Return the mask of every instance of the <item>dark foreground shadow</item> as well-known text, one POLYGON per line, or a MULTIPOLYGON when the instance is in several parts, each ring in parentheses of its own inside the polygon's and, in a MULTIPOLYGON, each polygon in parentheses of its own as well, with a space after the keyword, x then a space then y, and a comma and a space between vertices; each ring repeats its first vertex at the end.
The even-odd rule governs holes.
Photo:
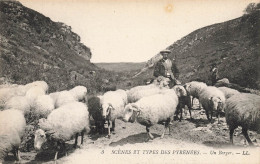
POLYGON ((97 132, 93 133, 90 134, 90 139, 94 141, 95 141, 99 138, 105 137, 109 134, 108 133, 106 130, 105 132, 100 134, 100 133, 97 132))
MULTIPOLYGON (((40 163, 52 161, 54 160, 55 154, 56 153, 55 149, 51 148, 50 148, 46 150, 42 150, 41 152, 37 153, 37 156, 36 154, 35 159, 28 163, 40 163)), ((65 156, 67 151, 67 155, 68 155, 74 152, 75 151, 74 144, 70 144, 66 143, 65 146, 66 144, 66 150, 63 150, 59 151, 57 159, 58 159, 65 156)))
MULTIPOLYGON (((126 144, 131 144, 142 143, 146 142, 147 137, 147 133, 139 133, 141 134, 137 134, 129 136, 120 140, 119 141, 110 143, 109 146, 113 146, 114 147, 119 145, 122 146, 126 144)), ((160 135, 152 133, 154 134, 151 134, 155 137, 154 138, 160 137, 160 135)))
MULTIPOLYGON (((198 118, 200 119, 193 119, 195 118, 187 120, 195 124, 196 127, 206 127, 209 123, 210 125, 210 121, 206 119, 198 118)), ((211 121, 216 121, 214 119, 211 121)))

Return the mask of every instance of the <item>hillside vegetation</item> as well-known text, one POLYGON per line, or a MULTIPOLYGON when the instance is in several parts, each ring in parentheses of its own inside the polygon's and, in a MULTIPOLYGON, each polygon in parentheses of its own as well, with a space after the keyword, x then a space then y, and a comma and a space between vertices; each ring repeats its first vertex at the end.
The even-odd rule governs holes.
POLYGON ((67 89, 77 85, 83 85, 89 88, 92 88, 93 91, 98 89, 102 83, 102 78, 116 78, 114 73, 100 69, 90 62, 90 60, 92 55, 90 49, 80 42, 80 36, 73 32, 70 26, 64 24, 59 22, 54 22, 49 18, 35 11, 23 6, 20 2, 14 1, 0 1, 0 78, 1 76, 0 83, 8 82, 20 84, 25 84, 37 80, 44 80, 50 85, 50 91, 67 89))
MULTIPOLYGON (((175 61, 180 71, 180 80, 183 82, 187 82, 193 80, 203 81, 210 84, 209 74, 210 66, 215 63, 218 65, 220 78, 229 78, 230 82, 238 84, 244 87, 248 87, 258 89, 260 88, 260 68, 259 64, 260 48, 259 46, 260 42, 260 11, 256 10, 239 18, 225 22, 212 25, 199 29, 182 38, 166 48, 172 51, 168 56, 171 58, 175 57, 175 61)), ((157 54, 147 62, 145 67, 139 72, 139 75, 134 78, 136 80, 145 79, 153 77, 153 71, 154 63, 160 59, 160 54, 157 54)))

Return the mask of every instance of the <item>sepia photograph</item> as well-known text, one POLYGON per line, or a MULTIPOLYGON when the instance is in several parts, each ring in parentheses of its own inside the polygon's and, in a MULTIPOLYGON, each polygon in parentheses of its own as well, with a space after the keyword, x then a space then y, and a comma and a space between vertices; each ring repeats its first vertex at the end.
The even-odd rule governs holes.
POLYGON ((102 163, 111 164, 119 163, 134 164, 209 163, 260 164, 260 0, 86 0, 0 0, 0 163, 65 164, 98 164, 102 163))

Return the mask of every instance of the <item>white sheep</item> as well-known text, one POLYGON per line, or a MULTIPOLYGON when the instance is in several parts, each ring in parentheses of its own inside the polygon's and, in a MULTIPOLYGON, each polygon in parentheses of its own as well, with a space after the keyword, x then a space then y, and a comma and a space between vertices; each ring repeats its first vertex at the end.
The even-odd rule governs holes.
POLYGON ((31 87, 28 91, 27 91, 25 95, 29 102, 31 106, 34 106, 35 100, 36 100, 38 96, 45 95, 45 93, 46 93, 42 87, 36 86, 31 87))
POLYGON ((134 103, 130 103, 125 107, 123 120, 127 122, 128 121, 132 122, 132 123, 136 121, 142 125, 146 126, 147 136, 148 136, 147 141, 154 138, 152 134, 150 132, 150 127, 158 123, 165 122, 165 127, 163 132, 161 136, 162 139, 164 136, 165 131, 169 124, 170 120, 170 119, 174 114, 176 110, 176 108, 178 104, 178 98, 176 93, 173 89, 169 89, 163 93, 153 95, 141 98, 141 99, 134 103))
POLYGON ((76 101, 85 101, 87 93, 87 88, 84 86, 77 86, 72 89, 68 91, 71 92, 71 93, 76 101))
POLYGON ((11 109, 9 110, 1 111, 0 114, 0 162, 11 150, 14 154, 14 155, 17 159, 19 162, 20 158, 19 147, 21 143, 21 140, 24 134, 26 123, 23 113, 20 111, 15 109, 11 109))
POLYGON ((169 79, 161 76, 158 77, 158 78, 154 80, 152 84, 141 86, 137 86, 127 91, 128 101, 130 103, 131 103, 135 102, 144 97, 149 96, 155 94, 159 94, 157 93, 164 92, 162 91, 166 88, 170 88, 168 87, 169 83, 169 79))
POLYGON ((35 87, 39 87, 43 89, 45 93, 48 93, 48 88, 49 90, 48 84, 44 81, 35 81, 31 83, 29 83, 24 86, 26 91, 28 91, 30 88, 35 87))
POLYGON ((233 136, 234 130, 239 126, 243 127, 242 128, 242 132, 249 144, 250 145, 252 146, 253 144, 248 135, 247 130, 250 130, 257 131, 257 133, 260 133, 260 96, 254 94, 242 93, 241 94, 237 94, 227 99, 225 106, 225 113, 226 121, 229 127, 230 133, 230 141, 233 145, 233 136))
MULTIPOLYGON (((22 96, 26 95, 27 92, 33 87, 39 87, 43 89, 45 93, 48 91, 48 86, 46 82, 42 81, 37 81, 24 85, 20 85, 14 84, 2 85, 0 89, 0 110, 1 108, 3 109, 5 105, 5 104, 8 100, 14 96, 22 96)), ((30 92, 32 92, 31 90, 30 92)))
POLYGON ((25 96, 15 96, 11 98, 10 98, 6 103, 4 108, 7 109, 13 109, 11 108, 16 109, 21 111, 25 114, 28 114, 29 113, 31 108, 30 104, 28 100, 25 96))
POLYGON ((213 111, 216 111, 218 116, 218 123, 219 121, 219 114, 224 111, 225 97, 224 93, 220 90, 217 88, 213 86, 209 86, 205 88, 204 88, 201 92, 199 96, 199 101, 200 101, 202 105, 205 110, 207 118, 209 121, 213 121, 212 120, 213 111), (211 115, 211 117, 209 117, 209 116, 209 111, 211 115))
POLYGON ((218 87, 218 89, 222 91, 224 94, 226 99, 227 99, 236 94, 239 94, 240 92, 234 89, 233 89, 226 87, 218 87))
POLYGON ((225 78, 218 80, 217 83, 226 83, 226 84, 230 83, 228 79, 226 78, 225 78))
POLYGON ((50 95, 41 95, 40 97, 39 95, 35 101, 33 108, 34 112, 35 113, 40 116, 46 118, 52 111, 53 109, 54 111, 55 105, 54 107, 54 102, 50 95))
MULTIPOLYGON (((184 85, 184 86, 186 90, 188 95, 191 96, 192 100, 192 104, 191 104, 193 107, 194 98, 198 99, 199 101, 199 96, 201 91, 208 86, 205 83, 196 81, 191 81, 193 82, 189 82, 184 85)), ((199 103, 199 108, 201 108, 200 105, 199 103)))
MULTIPOLYGON (((35 133, 34 146, 36 150, 40 150, 43 143, 44 143, 49 139, 56 141, 58 145, 58 147, 66 149, 65 148, 65 142, 69 140, 75 135, 76 135, 74 148, 75 147, 77 146, 77 141, 78 135, 80 132, 82 137, 81 140, 81 144, 83 144, 84 131, 89 131, 89 114, 87 106, 83 103, 79 102, 71 102, 73 103, 68 103, 54 110, 48 115, 47 119, 43 119, 45 118, 39 120, 39 125, 40 129, 38 129, 35 133)), ((57 155, 59 150, 57 150, 55 156, 54 160, 56 161, 57 159, 57 155)))
POLYGON ((4 108, 7 101, 14 96, 16 96, 16 93, 13 87, 8 87, 4 88, 0 88, 0 109, 3 109, 4 108))
POLYGON ((55 108, 61 107, 63 105, 67 103, 73 102, 76 101, 74 97, 71 92, 70 92, 66 90, 63 91, 52 93, 50 95, 54 102, 55 106, 55 108))
POLYGON ((125 105, 128 103, 127 100, 127 96, 126 91, 119 89, 120 90, 113 91, 109 91, 104 94, 101 98, 102 112, 104 119, 108 121, 108 136, 110 139, 111 134, 110 131, 110 120, 112 123, 112 128, 111 130, 114 131, 115 129, 115 119, 120 118, 123 116, 123 113, 125 105))

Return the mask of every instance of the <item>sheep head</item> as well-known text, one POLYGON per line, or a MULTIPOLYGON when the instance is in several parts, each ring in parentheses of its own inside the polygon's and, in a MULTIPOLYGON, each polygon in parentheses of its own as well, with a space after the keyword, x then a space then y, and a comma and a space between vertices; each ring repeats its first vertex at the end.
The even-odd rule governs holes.
POLYGON ((35 131, 34 143, 34 147, 36 151, 39 151, 44 143, 52 137, 55 132, 53 130, 49 130, 45 131, 41 129, 39 129, 35 131))
POLYGON ((213 110, 220 112, 224 112, 222 111, 223 109, 223 105, 224 107, 223 101, 218 97, 210 97, 209 100, 211 106, 213 110))
POLYGON ((170 79, 168 78, 162 77, 164 76, 160 76, 156 78, 153 82, 153 84, 161 88, 162 87, 169 88, 170 79))
POLYGON ((173 88, 173 89, 178 97, 181 98, 179 97, 187 96, 187 93, 185 89, 182 85, 175 85, 173 88))
POLYGON ((41 148, 43 143, 45 143, 47 141, 46 134, 42 129, 37 129, 39 130, 36 130, 35 134, 34 143, 34 147, 36 151, 39 151, 41 148))
POLYGON ((113 107, 111 103, 106 103, 102 105, 102 115, 104 119, 109 119, 111 112, 112 109, 113 111, 113 107))
POLYGON ((191 84, 187 83, 184 85, 185 90, 186 88, 187 93, 190 93, 191 89, 191 84))
POLYGON ((126 106, 124 110, 124 114, 123 119, 125 122, 129 122, 128 121, 132 123, 135 122, 136 118, 136 117, 140 111, 138 106, 134 103, 133 103, 126 105, 126 106))

